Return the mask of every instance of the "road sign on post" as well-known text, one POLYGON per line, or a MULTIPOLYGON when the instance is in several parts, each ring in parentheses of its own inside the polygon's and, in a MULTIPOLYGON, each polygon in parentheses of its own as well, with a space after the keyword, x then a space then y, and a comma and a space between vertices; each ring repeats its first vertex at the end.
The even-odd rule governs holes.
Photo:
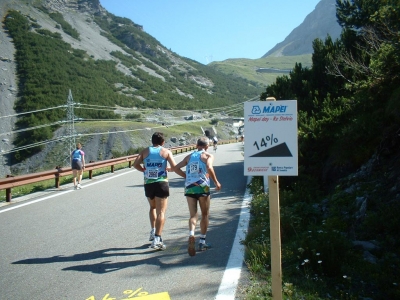
POLYGON ((280 214, 279 199, 279 179, 278 175, 285 176, 291 176, 298 175, 298 166, 297 119, 297 101, 293 100, 275 101, 275 98, 267 98, 268 102, 249 102, 244 105, 245 119, 246 141, 244 147, 244 175, 260 175, 264 176, 264 186, 268 186, 269 198, 270 222, 271 260, 272 294, 273 299, 282 300, 282 279, 281 256, 280 214))
POLYGON ((244 107, 245 117, 245 125, 246 139, 244 147, 244 167, 244 175, 255 175, 298 176, 297 118, 297 100, 285 100, 283 101, 270 101, 246 102, 244 107))

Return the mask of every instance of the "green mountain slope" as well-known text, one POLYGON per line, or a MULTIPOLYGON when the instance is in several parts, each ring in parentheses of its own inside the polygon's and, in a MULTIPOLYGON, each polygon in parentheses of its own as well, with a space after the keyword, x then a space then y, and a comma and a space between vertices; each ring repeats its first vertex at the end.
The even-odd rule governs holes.
POLYGON ((257 59, 230 59, 219 62, 213 62, 207 65, 227 75, 235 76, 256 82, 262 86, 266 86, 272 84, 278 76, 282 76, 284 74, 288 74, 294 68, 296 63, 301 63, 303 67, 311 67, 312 61, 312 54, 304 54, 306 55, 292 56, 287 56, 271 57, 273 56, 257 59))
POLYGON ((90 120, 105 119, 123 119, 122 115, 114 111, 118 107, 136 109, 145 109, 149 108, 198 110, 234 105, 260 95, 262 89, 259 84, 240 77, 224 74, 215 69, 178 55, 168 50, 155 39, 142 30, 141 26, 128 19, 115 16, 102 9, 98 1, 65 1, 61 3, 50 0, 41 1, 8 1, 4 12, 3 26, 11 38, 15 48, 14 60, 17 66, 18 86, 18 96, 15 106, 18 117, 16 127, 19 132, 14 139, 14 145, 21 151, 16 151, 14 158, 20 161, 42 150, 41 142, 51 139, 55 130, 66 120, 65 105, 69 89, 73 93, 75 102, 80 102, 75 108, 75 115, 80 119, 90 120), (40 113, 31 114, 26 112, 41 110, 40 113), (35 147, 26 147, 35 143, 39 144, 35 147))

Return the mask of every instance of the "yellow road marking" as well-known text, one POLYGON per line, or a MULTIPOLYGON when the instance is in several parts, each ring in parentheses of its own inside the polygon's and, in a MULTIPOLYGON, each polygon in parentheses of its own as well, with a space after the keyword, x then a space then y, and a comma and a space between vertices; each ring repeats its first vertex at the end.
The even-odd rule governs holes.
POLYGON ((169 300, 171 299, 168 293, 169 292, 163 292, 161 293, 153 294, 145 296, 138 297, 138 298, 146 300, 169 300))

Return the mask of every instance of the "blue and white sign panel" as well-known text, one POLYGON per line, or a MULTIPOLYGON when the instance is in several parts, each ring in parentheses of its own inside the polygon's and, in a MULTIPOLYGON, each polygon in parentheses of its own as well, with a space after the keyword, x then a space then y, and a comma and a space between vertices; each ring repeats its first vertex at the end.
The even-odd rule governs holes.
POLYGON ((244 175, 256 175, 265 176, 269 175, 288 176, 298 176, 298 170, 297 109, 297 100, 284 100, 282 101, 272 101, 246 102, 244 108, 245 139, 244 144, 244 175))

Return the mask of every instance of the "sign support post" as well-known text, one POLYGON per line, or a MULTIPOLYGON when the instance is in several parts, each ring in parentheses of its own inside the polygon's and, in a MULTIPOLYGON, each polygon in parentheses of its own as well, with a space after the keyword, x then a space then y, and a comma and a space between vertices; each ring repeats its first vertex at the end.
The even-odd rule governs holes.
MULTIPOLYGON (((272 298, 278 300, 282 300, 282 278, 281 255, 281 245, 280 222, 280 215, 279 192, 279 185, 278 176, 268 176, 268 180, 266 180, 266 176, 264 176, 264 187, 268 189, 269 193, 270 228, 271 257, 271 274, 272 298), (268 185, 265 187, 266 181, 268 185)), ((275 97, 269 97, 265 100, 270 101, 276 101, 275 97)))
POLYGON ((271 254, 271 266, 272 288, 272 298, 278 300, 282 300, 282 279, 281 256, 281 244, 280 221, 280 215, 279 192, 279 185, 278 176, 268 176, 269 201, 270 221, 270 232, 271 254))
POLYGON ((264 192, 267 193, 268 193, 269 181, 268 176, 263 176, 263 180, 264 192))

